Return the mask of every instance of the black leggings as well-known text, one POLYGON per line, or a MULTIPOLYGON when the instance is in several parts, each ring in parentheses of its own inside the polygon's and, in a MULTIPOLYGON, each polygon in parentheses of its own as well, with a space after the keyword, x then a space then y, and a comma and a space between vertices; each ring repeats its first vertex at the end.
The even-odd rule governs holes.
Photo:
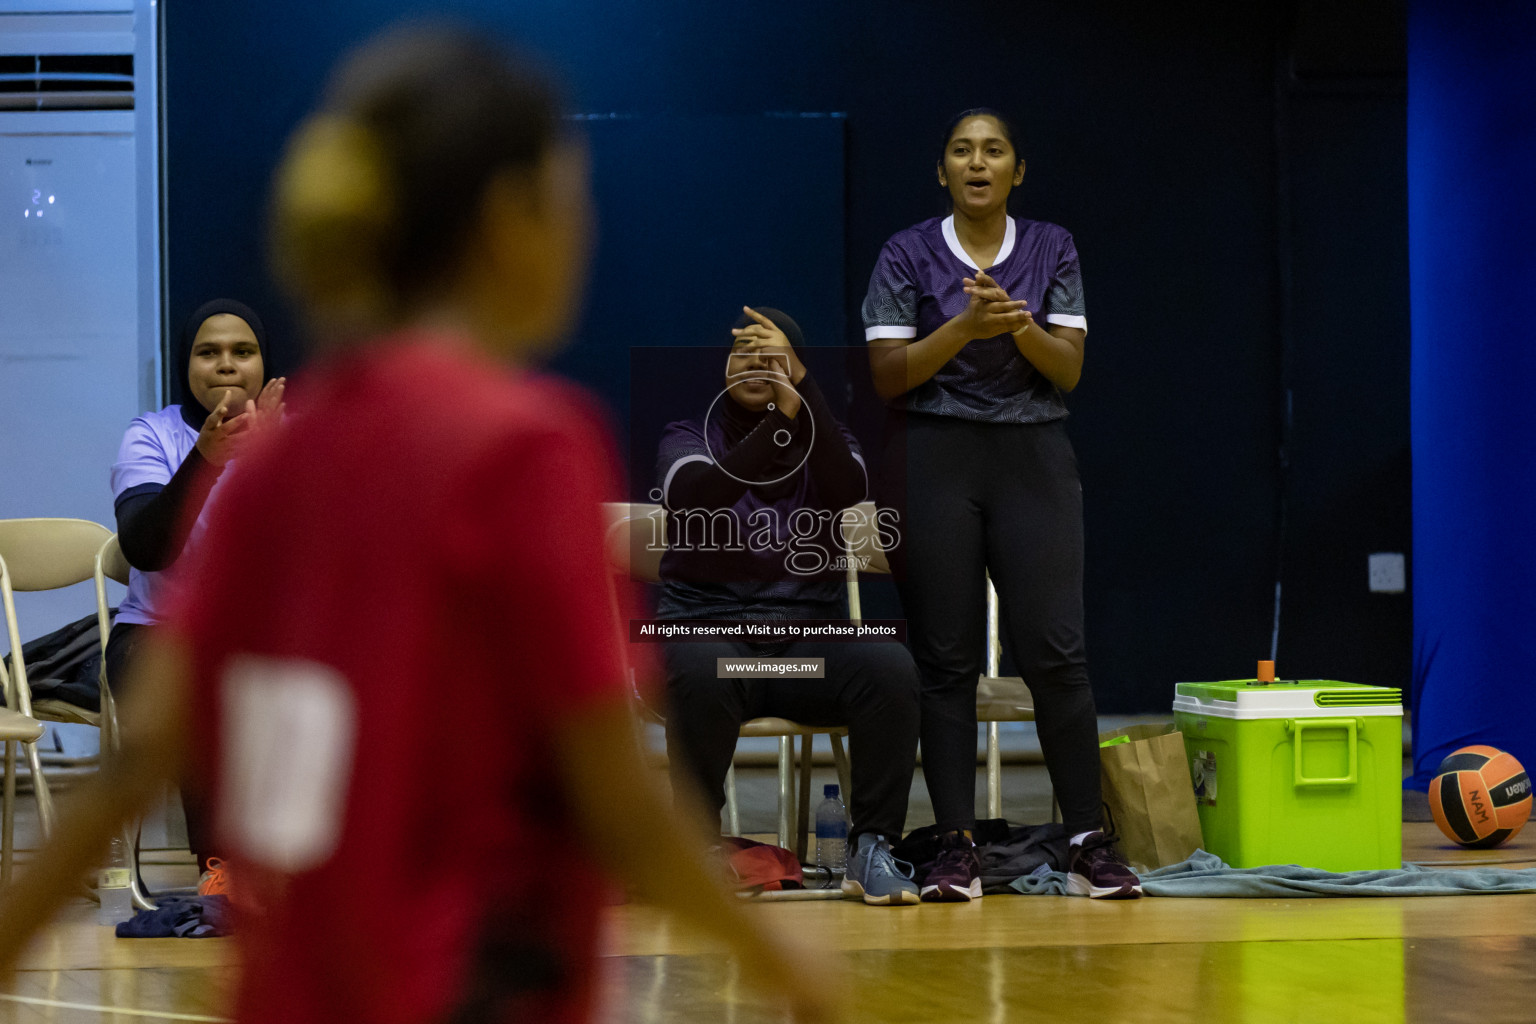
POLYGON ((918 676, 911 657, 899 643, 794 642, 775 657, 825 659, 823 679, 717 679, 717 658, 747 658, 756 656, 746 643, 665 643, 663 650, 667 679, 666 741, 673 787, 693 786, 716 821, 725 802, 724 786, 742 723, 756 717, 777 716, 808 725, 846 725, 849 731, 851 839, 861 832, 875 832, 896 841, 902 835, 915 763, 918 738, 918 676))
POLYGON ((893 415, 884 458, 881 505, 898 511, 901 539, 890 558, 909 624, 909 639, 921 676, 921 736, 924 772, 939 827, 972 828, 975 820, 976 688, 985 663, 985 572, 989 571, 1000 600, 1000 626, 1033 697, 1041 747, 1067 828, 1076 833, 1102 826, 1096 708, 1086 669, 1082 595, 1083 561, 1082 495, 1075 457, 1063 422, 1023 425, 974 422, 950 417, 906 413, 893 415))
MULTIPOLYGON (((209 835, 210 807, 199 780, 188 778, 182 780, 180 790, 185 815, 190 850, 197 859, 200 873, 208 870, 208 857, 214 854, 209 835)), ((124 698, 123 684, 126 671, 137 648, 152 627, 130 623, 115 623, 109 634, 105 660, 109 687, 115 700, 120 701, 124 698)))

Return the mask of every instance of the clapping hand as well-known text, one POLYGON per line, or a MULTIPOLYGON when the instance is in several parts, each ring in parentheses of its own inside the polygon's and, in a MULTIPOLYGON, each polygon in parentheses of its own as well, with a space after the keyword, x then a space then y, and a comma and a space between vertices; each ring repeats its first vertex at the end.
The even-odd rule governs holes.
POLYGON ((1026 308, 1028 303, 1022 300, 1014 300, 986 273, 978 271, 974 278, 963 278, 964 290, 969 298, 967 309, 962 315, 970 325, 972 337, 977 339, 994 337, 1006 333, 1016 333, 1027 328, 1033 321, 1032 315, 1026 308))
POLYGON ((766 380, 772 388, 774 405, 793 420, 801 406, 801 399, 796 387, 805 377, 806 371, 785 334, 773 321, 748 307, 742 308, 755 322, 745 327, 731 330, 735 340, 730 366, 729 378, 743 381, 766 380))
POLYGON ((205 421, 196 440, 196 448, 205 460, 215 467, 221 467, 234 458, 255 439, 281 422, 284 412, 283 396, 286 383, 286 378, 275 378, 265 385, 255 401, 247 400, 239 413, 231 417, 229 392, 225 393, 218 405, 205 421))
POLYGON ((275 426, 281 422, 285 413, 284 396, 286 385, 286 378, 275 378, 265 385, 255 401, 247 401, 242 415, 253 417, 248 428, 259 432, 275 426))
POLYGON ((743 311, 756 322, 745 327, 731 330, 738 343, 751 342, 753 350, 773 349, 775 355, 783 354, 780 361, 787 366, 787 375, 791 384, 798 384, 804 378, 806 371, 785 334, 772 320, 749 307, 744 306, 743 311))

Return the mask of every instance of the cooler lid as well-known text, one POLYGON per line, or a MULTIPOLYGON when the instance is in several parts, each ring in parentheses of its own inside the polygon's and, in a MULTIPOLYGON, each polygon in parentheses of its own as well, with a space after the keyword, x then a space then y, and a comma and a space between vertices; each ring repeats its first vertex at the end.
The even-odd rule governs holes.
POLYGON ((1257 683, 1251 680, 1228 680, 1208 683, 1180 683, 1176 685, 1175 710, 1221 717, 1246 718, 1345 715, 1402 715, 1401 689, 1328 680, 1285 680, 1268 683, 1257 683))

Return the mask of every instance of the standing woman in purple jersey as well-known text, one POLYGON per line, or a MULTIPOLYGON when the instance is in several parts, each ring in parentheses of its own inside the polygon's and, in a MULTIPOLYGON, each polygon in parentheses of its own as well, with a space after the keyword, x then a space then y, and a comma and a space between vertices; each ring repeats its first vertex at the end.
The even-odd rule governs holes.
POLYGON ((962 901, 980 897, 979 864, 970 833, 975 823, 976 689, 983 663, 986 572, 999 591, 1003 628, 1034 699, 1041 747, 1071 836, 1070 884, 1074 894, 1102 897, 1139 897, 1140 885, 1102 829, 1096 709, 1086 669, 1082 592, 1083 558, 1082 493, 1062 396, 1080 381, 1087 324, 1077 252, 1069 232, 1054 224, 1010 216, 1006 201, 1026 173, 1013 128, 997 111, 973 108, 951 120, 936 175, 951 200, 952 212, 898 232, 883 246, 862 308, 875 387, 892 408, 880 503, 900 512, 902 542, 891 555, 922 680, 921 741, 925 776, 942 838, 939 856, 920 882, 925 901, 962 901))

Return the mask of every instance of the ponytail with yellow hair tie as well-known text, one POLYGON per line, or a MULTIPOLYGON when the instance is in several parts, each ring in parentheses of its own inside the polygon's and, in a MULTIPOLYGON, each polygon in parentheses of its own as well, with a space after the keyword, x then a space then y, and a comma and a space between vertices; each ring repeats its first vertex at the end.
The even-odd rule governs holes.
POLYGON ((399 215, 394 184, 386 154, 375 134, 359 122, 330 113, 311 116, 295 131, 275 175, 272 215, 272 255, 275 274, 319 324, 366 328, 391 320, 398 302, 389 289, 387 268, 398 229, 399 215))

